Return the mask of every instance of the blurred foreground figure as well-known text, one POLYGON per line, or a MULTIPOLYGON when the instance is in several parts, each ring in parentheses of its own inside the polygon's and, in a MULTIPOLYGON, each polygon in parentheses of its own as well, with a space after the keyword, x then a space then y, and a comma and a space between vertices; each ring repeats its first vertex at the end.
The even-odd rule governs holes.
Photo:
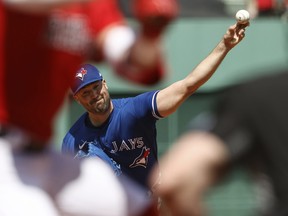
MULTIPOLYGON (((165 16, 166 22, 162 23, 162 31, 148 31, 146 26, 152 26, 143 21, 143 30, 136 36, 132 29, 128 27, 124 18, 117 7, 117 0, 100 0, 92 1, 76 0, 72 2, 63 0, 55 1, 20 1, 6 0, 3 22, 4 40, 3 49, 4 57, 6 62, 5 67, 6 74, 2 79, 4 84, 0 87, 6 95, 4 101, 0 106, 0 119, 2 124, 8 122, 25 128, 40 138, 48 138, 52 132, 50 123, 56 111, 62 104, 64 95, 66 95, 73 78, 74 71, 85 61, 97 59, 107 60, 121 76, 137 83, 146 84, 154 84, 159 81, 163 71, 161 55, 158 48, 160 38, 163 31, 176 12, 171 11, 170 16, 159 9, 159 13, 154 12, 155 18, 165 16), (21 111, 25 110, 26 115, 19 111, 20 106, 21 111), (37 100, 29 98, 32 94, 37 100), (9 113, 4 113, 5 109, 9 109, 9 113), (50 108, 46 108, 48 102, 50 108), (29 117, 32 121, 26 121, 29 117), (35 122, 36 118, 40 122, 35 122)), ((148 1, 154 5, 154 1, 148 1)), ((148 17, 153 16, 149 12, 148 17)), ((144 15, 140 15, 142 21, 144 15)))
POLYGON ((78 161, 66 157, 54 151, 50 142, 53 126, 53 120, 65 97, 72 81, 75 70, 88 54, 87 49, 94 40, 91 36, 101 32, 105 26, 123 19, 118 12, 100 18, 102 23, 98 23, 100 13, 105 13, 108 8, 116 10, 114 1, 92 1, 88 3, 72 1, 7 1, 0 1, 0 163, 0 216, 31 215, 51 216, 58 215, 78 215, 113 216, 142 215, 143 210, 150 211, 150 203, 142 189, 126 178, 116 178, 111 168, 96 158, 78 161))
POLYGON ((288 71, 284 71, 269 76, 256 79, 232 88, 224 93, 213 114, 203 114, 193 122, 191 131, 184 134, 175 142, 171 150, 161 160, 162 184, 158 186, 157 194, 162 196, 168 210, 173 212, 173 215, 203 215, 202 199, 208 189, 219 181, 221 177, 235 166, 240 164, 247 167, 258 182, 262 183, 266 196, 256 197, 261 199, 261 205, 256 215, 275 216, 288 216, 288 160, 287 156, 288 148, 288 100, 287 96, 288 88, 288 71))

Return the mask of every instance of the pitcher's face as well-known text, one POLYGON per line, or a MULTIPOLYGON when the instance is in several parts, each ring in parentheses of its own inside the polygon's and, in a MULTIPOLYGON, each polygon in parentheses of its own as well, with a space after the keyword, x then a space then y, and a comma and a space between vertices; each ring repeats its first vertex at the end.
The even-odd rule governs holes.
POLYGON ((111 100, 105 80, 101 80, 92 83, 80 89, 74 97, 75 100, 79 103, 90 113, 97 114, 106 113, 109 109, 111 100))

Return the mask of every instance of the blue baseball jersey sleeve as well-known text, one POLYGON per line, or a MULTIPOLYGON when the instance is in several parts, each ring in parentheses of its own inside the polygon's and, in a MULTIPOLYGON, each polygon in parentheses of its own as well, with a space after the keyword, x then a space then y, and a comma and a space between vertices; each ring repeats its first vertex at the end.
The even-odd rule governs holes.
POLYGON ((156 98, 158 91, 150 91, 134 97, 119 99, 113 99, 112 101, 114 108, 110 116, 104 124, 99 127, 92 126, 88 117, 88 113, 84 113, 75 123, 63 139, 62 150, 63 153, 73 154, 75 156, 94 156, 88 153, 93 146, 98 151, 102 150, 101 154, 93 154, 100 157, 111 165, 111 160, 117 169, 129 176, 137 182, 148 188, 148 176, 153 166, 157 163, 158 153, 156 140, 157 136, 156 127, 156 121, 162 118, 157 109, 156 98), (104 158, 103 154, 109 156, 104 158))

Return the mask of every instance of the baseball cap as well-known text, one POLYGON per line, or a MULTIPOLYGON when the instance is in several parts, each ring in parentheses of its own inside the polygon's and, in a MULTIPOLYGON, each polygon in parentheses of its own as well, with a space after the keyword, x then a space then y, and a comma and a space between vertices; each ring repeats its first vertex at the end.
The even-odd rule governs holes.
POLYGON ((74 78, 74 83, 71 89, 73 93, 74 96, 79 90, 87 85, 100 80, 104 80, 103 79, 102 75, 96 67, 90 64, 85 64, 81 66, 77 71, 74 78))

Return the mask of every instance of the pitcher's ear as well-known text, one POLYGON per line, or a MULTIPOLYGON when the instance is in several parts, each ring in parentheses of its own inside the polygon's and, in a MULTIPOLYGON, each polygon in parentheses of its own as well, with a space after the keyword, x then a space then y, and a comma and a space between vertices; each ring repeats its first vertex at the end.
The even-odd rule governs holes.
POLYGON ((106 80, 104 80, 102 81, 106 89, 108 90, 108 86, 106 82, 106 80))
POLYGON ((74 95, 73 96, 74 100, 79 104, 80 104, 79 99, 77 95, 78 94, 74 95))

